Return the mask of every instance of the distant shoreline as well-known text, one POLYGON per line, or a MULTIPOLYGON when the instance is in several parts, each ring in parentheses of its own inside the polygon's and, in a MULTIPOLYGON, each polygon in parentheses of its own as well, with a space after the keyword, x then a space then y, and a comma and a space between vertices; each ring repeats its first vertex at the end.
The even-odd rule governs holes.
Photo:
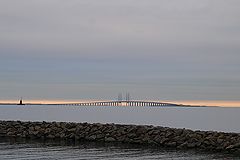
MULTIPOLYGON (((61 104, 57 104, 51 103, 53 104, 38 103, 26 103, 19 105, 21 104, 15 103, 0 103, 0 105, 17 105, 21 106, 28 105, 50 105, 52 106, 57 105, 55 106, 60 105, 66 105, 65 103, 61 104)), ((160 107, 158 108, 167 107, 223 107, 221 106, 213 106, 197 105, 188 105, 180 104, 176 106, 143 106, 146 107, 160 107)), ((124 107, 135 107, 133 106, 121 106, 124 107)), ((139 106, 134 106, 137 107, 141 107, 139 106)), ((68 105, 71 106, 71 104, 68 105)), ((72 106, 74 106, 73 104, 72 106)), ((90 105, 89 107, 91 107, 90 105)), ((115 107, 114 105, 113 107, 115 107)))
MULTIPOLYGON (((174 100, 160 100, 162 101, 156 100, 150 100, 153 102, 159 102, 176 104, 180 106, 189 107, 240 107, 240 101, 234 101, 216 100, 178 100, 180 101, 174 100)), ((69 103, 67 104, 74 103, 80 103, 91 102, 108 101, 112 101, 110 100, 80 100, 82 99, 76 100, 42 100, 38 99, 40 100, 23 100, 24 105, 25 104, 32 105, 47 105, 62 104, 69 103)), ((19 101, 15 100, 0 100, 0 105, 15 105, 19 104, 19 101)), ((146 102, 148 101, 147 99, 146 102)))

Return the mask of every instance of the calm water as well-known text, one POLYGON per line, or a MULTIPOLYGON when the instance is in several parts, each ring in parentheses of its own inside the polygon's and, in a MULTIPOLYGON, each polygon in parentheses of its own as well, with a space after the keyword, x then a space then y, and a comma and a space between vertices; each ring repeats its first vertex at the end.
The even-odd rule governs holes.
POLYGON ((9 160, 57 160, 61 159, 78 160, 156 160, 160 159, 169 160, 208 160, 225 160, 240 159, 237 155, 226 154, 220 153, 211 153, 192 151, 179 151, 175 150, 158 148, 135 145, 129 145, 113 143, 102 143, 84 142, 80 142, 76 144, 72 143, 60 142, 50 142, 32 141, 12 140, 0 139, 0 159, 9 160))
POLYGON ((230 132, 236 132, 240 133, 240 107, 236 108, 204 107, 197 108, 197 107, 188 108, 174 107, 108 107, 110 106, 102 107, 93 106, 85 107, 63 106, 53 106, 39 105, 31 106, 27 105, 23 106, 11 105, 0 105, 0 119, 5 120, 13 120, 36 121, 62 121, 85 122, 109 123, 132 124, 139 124, 156 125, 172 127, 179 128, 188 128, 196 130, 212 130, 230 132))
MULTIPOLYGON (((216 108, 212 107, 206 108, 190 108, 168 107, 163 108, 159 107, 98 107, 50 106, 42 105, 28 106, 0 105, 0 119, 5 120, 43 121, 62 121, 85 122, 115 123, 130 124, 146 124, 182 128, 188 128, 196 130, 213 130, 229 132, 240 132, 240 108, 216 108)), ((129 160, 142 159, 174 159, 178 160, 193 159, 240 159, 237 156, 220 153, 211 153, 192 151, 181 151, 158 148, 148 148, 143 146, 112 144, 108 143, 104 144, 82 142, 77 144, 71 143, 67 144, 62 142, 42 142, 30 141, 26 142, 21 140, 16 141, 3 139, 0 139, 0 159, 40 159, 80 159, 84 160, 91 159, 103 159, 107 160, 114 159, 118 160, 123 159, 129 160)))

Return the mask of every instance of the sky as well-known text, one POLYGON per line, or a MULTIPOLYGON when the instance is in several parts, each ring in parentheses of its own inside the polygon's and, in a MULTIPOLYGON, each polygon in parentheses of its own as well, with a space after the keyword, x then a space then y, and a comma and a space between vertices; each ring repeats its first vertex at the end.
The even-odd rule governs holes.
POLYGON ((0 100, 18 99, 22 97, 29 100, 38 99, 50 100, 55 99, 60 100, 93 99, 117 99, 118 94, 129 92, 132 99, 173 100, 209 100, 238 101, 240 93, 240 0, 125 0, 73 0, 69 1, 63 0, 0 0, 0 100))

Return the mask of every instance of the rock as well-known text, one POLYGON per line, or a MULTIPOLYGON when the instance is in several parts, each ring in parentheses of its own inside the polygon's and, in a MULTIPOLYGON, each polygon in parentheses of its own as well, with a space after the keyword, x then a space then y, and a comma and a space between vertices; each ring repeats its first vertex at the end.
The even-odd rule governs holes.
POLYGON ((177 129, 165 127, 144 126, 132 125, 104 124, 94 123, 96 124, 82 123, 54 122, 31 122, 9 121, 0 121, 0 136, 8 137, 23 137, 37 139, 46 139, 44 138, 50 139, 59 138, 68 140, 73 139, 78 140, 82 139, 96 141, 98 141, 115 142, 113 141, 132 143, 159 145, 167 147, 175 147, 179 149, 186 148, 196 148, 207 150, 224 151, 240 153, 240 133, 228 133, 208 131, 194 131, 186 129, 177 129))
POLYGON ((50 134, 50 136, 49 134, 46 138, 52 139, 56 137, 55 136, 50 134))
POLYGON ((224 141, 224 139, 222 139, 218 138, 217 141, 218 144, 222 144, 224 141))
POLYGON ((39 132, 40 131, 36 131, 32 132, 33 135, 36 136, 39 132))
POLYGON ((165 136, 168 138, 169 137, 173 135, 173 132, 170 130, 168 130, 165 136))
POLYGON ((136 134, 140 135, 141 134, 146 133, 146 130, 148 130, 144 127, 139 127, 136 132, 136 134))
POLYGON ((158 143, 161 142, 162 137, 160 135, 156 135, 154 138, 154 141, 158 143))
POLYGON ((234 147, 234 145, 230 145, 225 148, 228 150, 235 148, 234 147))
POLYGON ((70 133, 68 137, 68 138, 73 139, 75 138, 75 134, 74 133, 70 133))
POLYGON ((13 132, 7 132, 8 137, 9 136, 12 136, 16 134, 13 132))
POLYGON ((180 144, 182 145, 177 146, 178 149, 182 149, 187 148, 188 143, 186 142, 184 143, 180 144))
POLYGON ((137 135, 135 133, 131 133, 127 135, 130 139, 135 138, 137 135))
POLYGON ((68 129, 66 130, 70 133, 74 133, 76 130, 76 128, 70 128, 72 129, 68 129))
POLYGON ((64 138, 66 136, 65 133, 61 133, 60 136, 60 138, 64 138))
POLYGON ((30 128, 29 126, 29 130, 33 131, 35 129, 32 125, 30 128))
POLYGON ((240 143, 236 143, 238 144, 233 144, 226 147, 227 151, 228 150, 236 148, 240 148, 240 143))
POLYGON ((187 144, 187 148, 193 148, 197 146, 197 143, 195 142, 191 143, 189 143, 187 144))
POLYGON ((90 140, 94 140, 98 137, 96 135, 92 135, 87 139, 90 140))
POLYGON ((38 131, 42 128, 40 126, 36 126, 35 125, 34 130, 38 131))
POLYGON ((102 139, 106 136, 103 134, 97 134, 96 137, 96 139, 102 139))
POLYGON ((235 144, 234 143, 234 148, 240 148, 240 142, 239 142, 235 144))
POLYGON ((2 129, 1 127, 0 130, 0 135, 4 135, 8 132, 7 131, 2 129))
POLYGON ((79 134, 78 135, 80 139, 84 139, 85 138, 85 134, 83 133, 79 134))
POLYGON ((169 142, 165 144, 166 146, 171 147, 176 147, 177 145, 177 143, 175 142, 169 142))
POLYGON ((108 142, 112 142, 117 141, 112 137, 105 137, 105 141, 108 142))
POLYGON ((160 140, 160 144, 164 144, 170 140, 166 137, 164 137, 160 140))

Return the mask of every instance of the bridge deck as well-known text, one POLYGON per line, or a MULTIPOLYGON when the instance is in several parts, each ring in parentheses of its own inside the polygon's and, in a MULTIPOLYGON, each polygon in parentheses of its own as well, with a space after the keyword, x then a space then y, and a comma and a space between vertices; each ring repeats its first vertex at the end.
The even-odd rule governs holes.
POLYGON ((58 104, 55 105, 66 105, 83 106, 179 106, 176 104, 168 103, 156 102, 140 101, 105 101, 101 102, 90 102, 74 103, 58 104))

